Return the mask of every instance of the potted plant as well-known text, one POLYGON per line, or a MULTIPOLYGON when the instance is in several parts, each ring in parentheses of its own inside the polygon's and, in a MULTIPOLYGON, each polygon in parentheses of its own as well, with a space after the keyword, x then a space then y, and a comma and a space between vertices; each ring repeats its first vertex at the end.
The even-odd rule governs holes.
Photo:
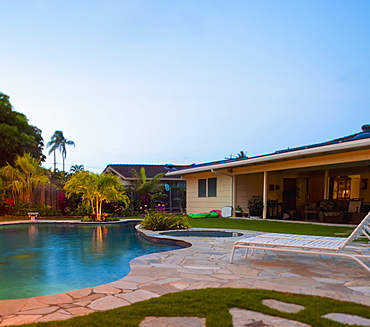
POLYGON ((262 214, 263 206, 262 197, 258 196, 253 196, 252 198, 248 200, 248 204, 249 214, 251 216, 255 216, 260 217, 262 214))
POLYGON ((242 217, 243 215, 243 209, 242 207, 238 205, 235 209, 235 213, 236 217, 242 217))

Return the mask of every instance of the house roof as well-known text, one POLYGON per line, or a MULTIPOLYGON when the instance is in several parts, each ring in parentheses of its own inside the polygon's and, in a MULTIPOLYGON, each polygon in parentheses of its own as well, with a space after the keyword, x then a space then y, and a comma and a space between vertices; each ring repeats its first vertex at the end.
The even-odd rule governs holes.
MULTIPOLYGON (((218 169, 229 169, 244 166, 254 165, 269 162, 288 160, 292 160, 301 157, 307 157, 339 152, 344 152, 356 150, 364 148, 370 149, 370 125, 364 125, 362 128, 362 132, 325 142, 321 143, 286 149, 277 151, 273 153, 269 154, 246 158, 229 159, 199 164, 177 171, 182 175, 207 171, 210 171, 218 169)), ((168 172, 166 176, 172 176, 173 172, 168 172)))
MULTIPOLYGON (((132 175, 132 169, 136 170, 139 174, 140 169, 143 167, 145 168, 147 178, 150 179, 160 173, 176 172, 177 170, 187 168, 191 166, 187 165, 175 165, 169 164, 161 165, 139 164, 109 164, 104 170, 103 172, 113 172, 119 176, 123 179, 130 180, 134 179, 132 175)), ((181 176, 175 174, 170 177, 164 177, 164 179, 181 179, 181 176)))

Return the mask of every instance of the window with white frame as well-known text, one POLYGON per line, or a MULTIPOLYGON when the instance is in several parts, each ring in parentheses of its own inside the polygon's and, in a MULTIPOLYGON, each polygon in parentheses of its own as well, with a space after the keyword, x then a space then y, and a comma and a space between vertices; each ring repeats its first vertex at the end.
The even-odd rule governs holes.
POLYGON ((217 197, 217 178, 210 178, 206 179, 199 179, 198 182, 198 197, 217 197))

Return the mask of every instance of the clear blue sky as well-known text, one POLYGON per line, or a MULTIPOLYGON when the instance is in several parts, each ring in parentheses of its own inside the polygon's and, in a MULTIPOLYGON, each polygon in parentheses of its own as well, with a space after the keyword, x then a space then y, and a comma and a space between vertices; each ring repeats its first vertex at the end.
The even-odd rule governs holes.
MULTIPOLYGON (((45 144, 56 130, 62 130, 66 138, 75 142, 77 147, 67 149, 67 165, 82 164, 89 170, 100 172, 109 164, 140 163, 159 163, 188 164, 219 160, 243 150, 250 156, 270 153, 282 149, 325 141, 359 132, 363 124, 370 123, 370 1, 362 0, 253 1, 151 0, 72 0, 55 1, 39 0, 1 0, 1 60, 0 91, 8 95, 15 110, 26 114, 30 123, 42 129, 45 144)), ((51 155, 43 165, 51 168, 53 159, 51 155)))

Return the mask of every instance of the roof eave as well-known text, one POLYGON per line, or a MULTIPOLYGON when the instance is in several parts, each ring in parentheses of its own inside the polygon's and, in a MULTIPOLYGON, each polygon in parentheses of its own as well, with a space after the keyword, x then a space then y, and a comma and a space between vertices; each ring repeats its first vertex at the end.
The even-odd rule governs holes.
MULTIPOLYGON (((205 172, 213 170, 230 169, 245 166, 260 164, 274 161, 291 160, 295 158, 316 156, 322 154, 327 155, 329 154, 359 150, 363 148, 370 148, 370 138, 364 139, 347 141, 339 143, 321 146, 282 153, 275 153, 257 157, 247 158, 243 160, 234 161, 230 162, 191 168, 176 171, 177 175, 193 174, 194 173, 205 172)), ((165 176, 171 176, 174 172, 168 172, 165 176)))

